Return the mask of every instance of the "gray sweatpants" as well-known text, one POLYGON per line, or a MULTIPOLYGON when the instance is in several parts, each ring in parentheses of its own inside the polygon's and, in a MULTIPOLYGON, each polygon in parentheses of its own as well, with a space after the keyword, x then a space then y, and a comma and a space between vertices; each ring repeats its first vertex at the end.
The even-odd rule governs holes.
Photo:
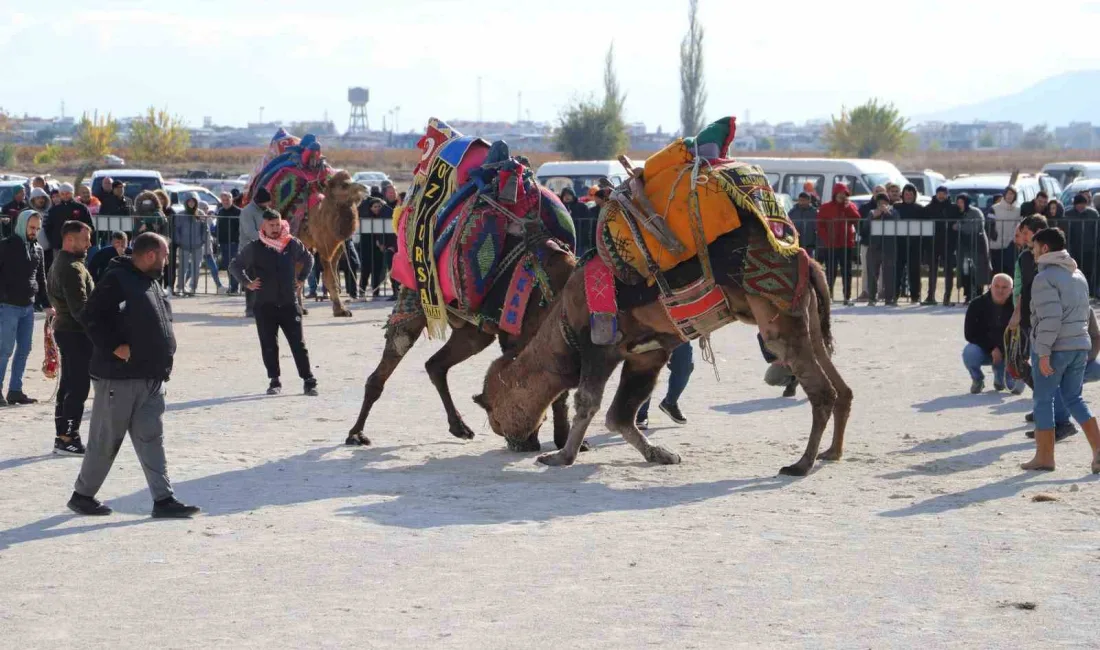
POLYGON ((128 431, 154 501, 172 496, 173 492, 168 476, 163 440, 163 426, 162 417, 165 410, 163 382, 143 379, 115 380, 92 379, 95 392, 85 456, 74 489, 79 494, 94 498, 108 475, 128 431))

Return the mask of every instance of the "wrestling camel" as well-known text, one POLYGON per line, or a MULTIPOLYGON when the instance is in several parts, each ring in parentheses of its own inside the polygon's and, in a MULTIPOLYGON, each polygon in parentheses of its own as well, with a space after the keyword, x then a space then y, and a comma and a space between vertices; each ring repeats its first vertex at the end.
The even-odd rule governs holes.
MULTIPOLYGON (((366 195, 366 188, 362 185, 352 182, 349 172, 340 170, 328 178, 323 187, 324 197, 321 202, 309 209, 307 218, 302 224, 298 236, 307 249, 315 250, 321 260, 323 281, 331 296, 334 317, 350 317, 353 313, 344 307, 340 294, 340 285, 336 272, 339 256, 345 254, 345 242, 359 231, 358 205, 366 195)), ((302 288, 298 289, 300 304, 302 288)))
MULTIPOLYGON (((524 439, 541 424, 547 407, 567 390, 576 388, 575 413, 565 446, 560 451, 542 456, 537 460, 546 465, 572 465, 590 423, 600 407, 606 383, 617 366, 623 364, 620 383, 606 416, 607 429, 620 434, 650 462, 673 464, 681 462, 677 454, 650 443, 634 422, 639 406, 650 396, 660 371, 682 340, 655 292, 633 301, 633 306, 624 307, 622 298, 617 315, 621 339, 613 345, 592 344, 584 273, 574 273, 531 342, 516 356, 495 359, 486 375, 482 393, 473 399, 487 411, 492 430, 507 438, 524 439)), ((767 246, 764 228, 745 214, 745 228, 720 238, 708 247, 717 281, 737 321, 757 325, 767 347, 789 366, 807 393, 814 417, 806 450, 798 462, 780 469, 780 474, 804 476, 818 459, 839 460, 842 455, 845 430, 854 395, 831 361, 830 297, 822 267, 807 257, 810 288, 793 314, 763 296, 748 294, 735 277, 732 251, 744 249, 746 235, 749 245, 767 246), (831 447, 818 457, 819 444, 830 415, 835 418, 831 447)))

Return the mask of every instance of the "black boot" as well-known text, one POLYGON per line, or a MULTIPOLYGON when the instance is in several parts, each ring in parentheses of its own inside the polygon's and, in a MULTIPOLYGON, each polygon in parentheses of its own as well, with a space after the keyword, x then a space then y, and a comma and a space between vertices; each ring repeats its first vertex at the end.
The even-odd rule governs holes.
POLYGON ((317 385, 317 380, 311 377, 311 378, 305 380, 304 385, 304 394, 308 396, 318 396, 317 385))
POLYGON ((11 405, 20 405, 33 404, 38 402, 38 399, 31 398, 21 391, 9 391, 6 397, 6 401, 11 405))
POLYGON ((281 393, 281 384, 279 378, 273 378, 270 382, 269 387, 266 392, 267 395, 277 395, 281 393))
POLYGON ((99 501, 93 497, 84 496, 74 491, 67 505, 68 508, 77 514, 89 516, 104 516, 113 513, 112 509, 99 501))
POLYGON ((180 502, 173 497, 169 497, 155 502, 152 513, 152 518, 189 518, 201 511, 199 507, 186 505, 180 502))

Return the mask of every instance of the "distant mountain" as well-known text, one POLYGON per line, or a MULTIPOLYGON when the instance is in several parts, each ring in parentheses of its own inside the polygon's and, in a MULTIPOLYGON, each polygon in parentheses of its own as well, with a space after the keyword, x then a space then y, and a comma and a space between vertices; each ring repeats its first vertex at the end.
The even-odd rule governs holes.
POLYGON ((1072 122, 1091 122, 1095 125, 1100 125, 1100 69, 1066 73, 1043 80, 1017 93, 914 117, 910 123, 933 121, 956 122, 990 121, 1008 121, 1022 123, 1025 127, 1046 123, 1049 127, 1064 126, 1072 122))

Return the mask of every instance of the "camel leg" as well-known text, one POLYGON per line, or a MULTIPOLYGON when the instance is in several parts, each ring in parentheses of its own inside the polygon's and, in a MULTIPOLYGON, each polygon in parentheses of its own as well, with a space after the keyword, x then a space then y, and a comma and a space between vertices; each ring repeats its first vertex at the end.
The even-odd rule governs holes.
POLYGON ((836 392, 837 396, 833 411, 833 439, 830 447, 817 457, 822 460, 833 461, 841 460, 846 426, 849 417, 853 400, 853 392, 843 379, 831 359, 825 346, 816 310, 811 306, 809 313, 810 336, 814 349, 816 360, 825 373, 836 392))
POLYGON ((651 395, 662 367, 667 363, 669 352, 662 350, 627 357, 621 373, 619 386, 606 417, 606 425, 610 431, 618 433, 650 462, 667 465, 681 463, 679 455, 650 443, 645 435, 636 427, 636 415, 641 405, 651 395))
POLYGON ((540 456, 537 462, 551 466, 567 466, 573 464, 583 443, 588 426, 599 409, 606 384, 615 368, 621 360, 614 349, 593 346, 584 353, 579 385, 575 393, 575 414, 565 446, 557 452, 540 456))
POLYGON ((370 439, 363 434, 365 422, 373 405, 381 395, 388 379, 400 363, 405 354, 410 350, 426 326, 426 318, 422 315, 403 321, 400 327, 387 328, 385 346, 382 358, 365 383, 363 400, 358 418, 349 432, 345 444, 350 445, 370 445, 370 439))
POLYGON ((343 245, 337 247, 336 252, 330 252, 321 256, 325 283, 328 288, 332 302, 333 310, 333 315, 339 317, 352 317, 352 312, 343 306, 337 273, 333 266, 333 261, 337 255, 341 254, 343 245))
POLYGON ((817 455, 822 434, 837 400, 837 392, 818 361, 805 319, 782 315, 779 318, 779 332, 777 341, 763 334, 773 352, 778 347, 784 362, 788 363, 793 373, 802 385, 812 406, 812 426, 806 450, 797 463, 781 468, 780 474, 794 476, 805 476, 812 467, 817 455))
MULTIPOLYGON (((556 448, 560 450, 564 447, 567 441, 570 428, 568 405, 568 391, 561 394, 552 404, 552 409, 554 433, 554 440, 556 448)), ((586 452, 591 450, 591 444, 587 441, 583 441, 580 448, 580 452, 586 452)), ((537 441, 537 432, 533 436, 537 441)))
POLYGON ((475 434, 465 423, 455 406, 449 389, 447 376, 449 369, 484 350, 496 338, 491 334, 485 333, 474 327, 468 326, 453 330, 443 347, 426 362, 425 368, 443 403, 447 416, 450 433, 459 439, 473 439, 475 434))

